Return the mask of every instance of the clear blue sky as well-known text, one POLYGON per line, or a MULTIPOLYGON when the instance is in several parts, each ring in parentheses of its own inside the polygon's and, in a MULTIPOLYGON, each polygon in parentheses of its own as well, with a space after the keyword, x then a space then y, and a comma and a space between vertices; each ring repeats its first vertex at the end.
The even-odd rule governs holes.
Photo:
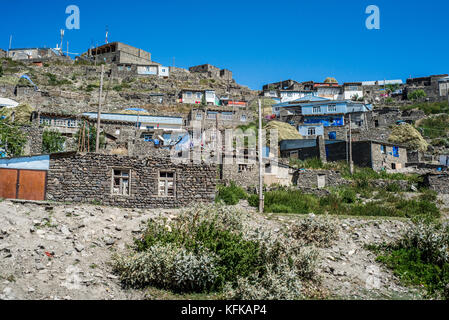
POLYGON ((236 81, 253 89, 260 89, 263 84, 286 79, 323 81, 325 77, 332 76, 341 82, 416 77, 431 74, 449 73, 449 0, 376 0, 316 1, 294 0, 271 1, 233 0, 220 1, 140 0, 115 1, 57 0, 37 1, 23 0, 19 2, 10 1, 2 3, 2 18, 0 32, 0 48, 7 49, 9 45, 9 36, 13 35, 12 47, 56 46, 59 41, 59 30, 65 27, 65 8, 72 4, 79 6, 81 13, 81 30, 67 30, 65 40, 70 42, 70 52, 84 53, 92 43, 104 44, 105 30, 109 26, 109 40, 123 42, 151 52, 155 61, 171 66, 175 56, 176 66, 185 67, 207 63, 232 70, 236 81), (380 30, 368 30, 365 26, 365 8, 372 3, 380 8, 381 18, 380 30))

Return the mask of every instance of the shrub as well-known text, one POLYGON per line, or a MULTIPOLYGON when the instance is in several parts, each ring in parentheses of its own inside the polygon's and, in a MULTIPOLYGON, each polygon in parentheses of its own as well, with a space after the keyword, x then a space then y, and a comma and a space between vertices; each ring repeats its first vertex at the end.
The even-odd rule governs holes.
POLYGON ((20 127, 12 123, 6 122, 8 121, 0 119, 0 150, 3 149, 6 151, 6 155, 14 157, 21 156, 24 148, 27 141, 26 135, 20 130, 20 127))
POLYGON ((349 188, 343 188, 340 192, 340 198, 343 203, 352 204, 350 203, 355 203, 357 198, 356 193, 353 189, 349 188))
POLYGON ((259 195, 257 194, 251 194, 248 198, 248 202, 251 207, 253 207, 258 208, 259 206, 259 195))
POLYGON ((427 95, 424 90, 420 89, 417 90, 412 92, 408 94, 408 99, 414 101, 418 100, 418 99, 427 97, 427 95))
POLYGON ((218 194, 216 198, 216 202, 223 201, 225 204, 230 205, 234 205, 238 204, 240 200, 248 199, 247 198, 248 196, 244 189, 238 186, 233 182, 232 183, 231 181, 230 186, 220 186, 218 189, 218 194))
POLYGON ((48 154, 56 153, 58 152, 62 152, 64 149, 65 138, 63 137, 61 133, 55 130, 46 130, 43 132, 42 141, 42 148, 43 148, 42 152, 48 154))
POLYGON ((185 249, 168 244, 165 245, 157 244, 145 251, 129 257, 115 257, 114 270, 120 274, 120 278, 124 285, 130 287, 144 287, 150 285, 179 292, 203 292, 215 282, 218 275, 213 262, 215 256, 205 251, 200 254, 194 254, 185 249))
POLYGON ((393 192, 397 193, 402 191, 400 186, 398 186, 400 185, 396 183, 392 183, 387 185, 386 190, 389 192, 393 192))
POLYGON ((335 224, 327 217, 323 217, 309 216, 308 218, 297 222, 293 223, 290 229, 290 233, 291 237, 297 240, 306 245, 310 245, 312 244, 319 247, 327 247, 331 245, 333 241, 338 240, 338 230, 335 224))
POLYGON ((284 233, 270 233, 261 226, 257 227, 249 215, 233 208, 218 205, 212 206, 199 205, 182 212, 176 220, 170 221, 159 219, 149 221, 148 226, 141 238, 135 240, 136 253, 126 257, 114 257, 114 271, 119 274, 124 285, 134 287, 143 287, 149 285, 178 292, 219 292, 234 298, 242 297, 251 298, 251 292, 261 297, 279 299, 299 298, 302 281, 316 280, 316 265, 317 255, 314 250, 303 250, 297 240, 286 238, 284 233), (249 288, 265 288, 259 292, 255 292, 249 288))

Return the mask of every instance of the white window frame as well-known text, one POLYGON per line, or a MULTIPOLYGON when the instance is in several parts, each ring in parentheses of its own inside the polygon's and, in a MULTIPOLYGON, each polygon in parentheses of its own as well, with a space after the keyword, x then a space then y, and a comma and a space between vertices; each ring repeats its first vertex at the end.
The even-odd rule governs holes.
POLYGON ((112 168, 111 195, 114 196, 118 196, 129 197, 131 194, 131 169, 121 168, 112 168), (119 179, 118 185, 116 183, 116 179, 119 179), (123 187, 127 186, 127 190, 123 187), (125 182, 123 181, 127 181, 127 184, 125 182))
POLYGON ((158 181, 157 192, 159 197, 168 198, 175 198, 176 192, 176 173, 173 171, 166 171, 162 170, 158 172, 158 181), (172 194, 170 196, 170 190, 172 190, 172 194), (171 182, 172 186, 170 188, 170 184, 171 182), (161 187, 163 187, 163 193, 161 187))

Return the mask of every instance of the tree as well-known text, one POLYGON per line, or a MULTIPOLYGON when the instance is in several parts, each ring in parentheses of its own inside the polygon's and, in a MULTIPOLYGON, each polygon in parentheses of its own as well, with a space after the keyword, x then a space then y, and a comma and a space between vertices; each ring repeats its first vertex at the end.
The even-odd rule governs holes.
POLYGON ((43 145, 43 153, 48 154, 56 153, 64 151, 64 145, 66 140, 65 139, 60 132, 53 130, 45 130, 43 133, 42 143, 43 145))
POLYGON ((27 141, 26 135, 22 132, 18 126, 8 122, 3 119, 0 119, 0 149, 9 157, 17 157, 22 155, 24 147, 27 141))
MULTIPOLYGON (((76 143, 79 143, 78 150, 80 152, 96 152, 96 127, 90 124, 86 124, 81 127, 78 131, 75 136, 76 143)), ((101 131, 100 136, 100 149, 104 148, 106 139, 105 137, 105 133, 101 131)))

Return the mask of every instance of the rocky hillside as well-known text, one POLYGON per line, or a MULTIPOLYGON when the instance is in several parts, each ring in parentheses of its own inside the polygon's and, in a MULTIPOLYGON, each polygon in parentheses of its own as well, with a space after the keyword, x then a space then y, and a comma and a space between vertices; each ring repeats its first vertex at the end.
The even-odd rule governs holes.
MULTIPOLYGON (((35 109, 45 111, 75 113, 95 111, 98 105, 101 67, 92 65, 63 63, 58 61, 46 63, 42 66, 32 65, 1 59, 0 64, 3 70, 3 74, 0 78, 0 95, 24 103, 28 103, 35 109), (19 79, 23 75, 27 75, 38 86, 39 91, 35 91, 33 86, 24 79, 19 79)), ((180 91, 185 88, 215 90, 217 95, 229 95, 236 99, 253 100, 258 93, 238 84, 234 81, 229 81, 219 78, 208 78, 205 74, 191 73, 187 70, 178 68, 173 69, 169 78, 162 78, 155 76, 137 76, 130 73, 112 71, 114 67, 106 64, 105 68, 104 89, 105 101, 103 109, 108 112, 119 111, 131 107, 142 107, 154 114, 184 114, 190 110, 189 106, 177 104, 180 91), (152 98, 163 93, 163 104, 152 98)))

